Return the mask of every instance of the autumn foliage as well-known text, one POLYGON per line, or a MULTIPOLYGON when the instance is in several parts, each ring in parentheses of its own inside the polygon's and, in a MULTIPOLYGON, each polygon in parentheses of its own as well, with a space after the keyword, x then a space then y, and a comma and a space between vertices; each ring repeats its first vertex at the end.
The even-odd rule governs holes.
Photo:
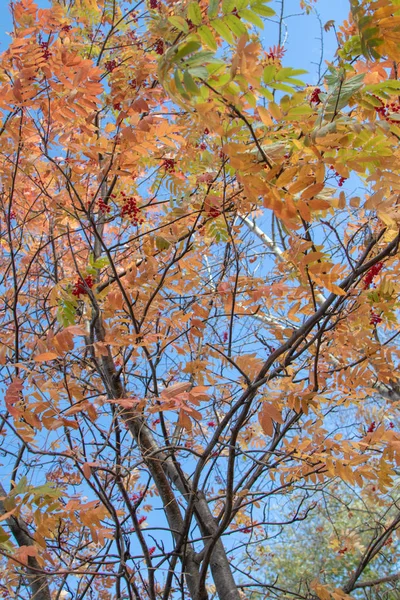
MULTIPOLYGON (((52 9, 41 9, 31 0, 10 2, 14 27, 8 48, 0 55, 0 263, 1 466, 0 501, 0 598, 176 600, 296 598, 328 600, 398 598, 400 548, 399 311, 400 10, 398 0, 349 0, 349 19, 342 24, 327 23, 326 30, 335 28, 338 50, 317 85, 309 86, 307 72, 286 65, 284 46, 265 44, 261 29, 278 7, 266 0, 53 0, 52 9)), ((316 3, 303 0, 299 8, 312 14, 316 3)))

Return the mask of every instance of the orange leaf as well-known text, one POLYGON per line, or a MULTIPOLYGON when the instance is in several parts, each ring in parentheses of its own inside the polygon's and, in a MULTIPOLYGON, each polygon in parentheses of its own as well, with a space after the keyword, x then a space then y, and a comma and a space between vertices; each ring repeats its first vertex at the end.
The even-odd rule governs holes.
POLYGON ((191 382, 181 382, 168 387, 161 392, 161 397, 165 399, 170 399, 175 397, 180 394, 189 390, 192 386, 191 382))
POLYGON ((325 185, 323 182, 321 183, 316 183, 310 186, 302 192, 301 197, 303 200, 312 198, 318 194, 320 192, 321 192, 325 185))
POLYGON ((33 360, 37 362, 41 362, 53 360, 59 358, 59 355, 53 352, 44 352, 33 357, 33 360))
POLYGON ((86 479, 90 479, 91 475, 91 468, 89 464, 90 463, 84 463, 82 466, 82 470, 86 479))

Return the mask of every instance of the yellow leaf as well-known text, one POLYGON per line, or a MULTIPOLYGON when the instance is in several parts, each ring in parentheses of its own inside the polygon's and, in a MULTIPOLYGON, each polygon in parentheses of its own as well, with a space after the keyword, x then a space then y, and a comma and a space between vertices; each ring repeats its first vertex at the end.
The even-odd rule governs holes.
POLYGON ((259 106, 257 109, 260 118, 264 125, 269 126, 267 127, 273 126, 273 122, 270 115, 269 111, 264 108, 265 107, 259 106))
POLYGON ((313 183, 314 183, 314 178, 312 177, 305 177, 301 179, 299 179, 289 187, 289 190, 291 194, 296 194, 301 191, 308 187, 313 183))
POLYGON ((276 182, 277 187, 282 187, 291 182, 292 182, 298 170, 298 167, 291 167, 286 169, 285 169, 278 178, 276 182))

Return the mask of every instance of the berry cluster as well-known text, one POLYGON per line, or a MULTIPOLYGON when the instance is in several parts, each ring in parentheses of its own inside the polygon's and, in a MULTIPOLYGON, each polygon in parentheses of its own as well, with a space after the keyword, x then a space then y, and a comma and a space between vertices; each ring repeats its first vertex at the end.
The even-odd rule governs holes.
POLYGON ((117 66, 117 61, 114 59, 106 62, 104 66, 105 66, 106 71, 109 73, 113 72, 118 65, 117 66))
POLYGON ((118 103, 114 103, 113 105, 113 109, 116 110, 121 110, 121 104, 119 101, 118 103))
POLYGON ((133 196, 129 197, 128 198, 124 192, 120 192, 124 198, 124 203, 121 210, 121 217, 128 217, 135 226, 144 222, 143 218, 140 218, 139 215, 140 210, 137 205, 137 199, 133 196))
POLYGON ((217 424, 213 421, 210 421, 206 424, 210 427, 215 427, 216 425, 217 424))
POLYGON ((347 178, 340 176, 340 174, 335 170, 333 164, 332 166, 331 164, 330 169, 335 171, 335 177, 339 178, 338 181, 338 186, 341 187, 342 187, 344 183, 347 179, 347 178))
POLYGON ((378 96, 374 95, 375 98, 381 102, 381 106, 377 107, 374 107, 376 111, 381 118, 386 120, 387 122, 392 123, 398 124, 399 121, 391 118, 392 114, 400 112, 400 103, 393 102, 385 104, 378 96))
POLYGON ((164 43, 162 39, 160 37, 156 42, 154 46, 154 48, 157 54, 162 55, 164 52, 164 43))
POLYGON ((199 145, 199 149, 202 150, 206 150, 207 148, 207 144, 203 142, 199 145))
POLYGON ((223 333, 223 341, 224 343, 228 341, 228 333, 229 332, 225 331, 223 333))
POLYGON ((150 1, 149 5, 151 9, 156 10, 160 9, 161 7, 161 2, 158 0, 150 0, 150 1))
POLYGON ((315 104, 317 105, 321 103, 320 97, 319 96, 322 92, 320 88, 316 87, 313 91, 310 98, 310 103, 315 104))
POLYGON ((42 42, 41 41, 40 46, 43 51, 42 58, 45 58, 43 59, 48 60, 52 55, 52 54, 49 49, 49 42, 42 42))
POLYGON ((376 423, 374 420, 370 425, 367 430, 367 433, 371 433, 375 431, 376 427, 376 423))
POLYGON ((371 309, 370 318, 370 325, 375 326, 380 323, 382 322, 382 317, 380 316, 372 310, 371 309))
POLYGON ((210 132, 208 128, 205 128, 203 133, 205 134, 203 135, 208 135, 210 132))
POLYGON ((207 212, 207 216, 212 218, 216 218, 221 215, 221 211, 214 207, 210 207, 208 211, 207 212))
POLYGON ((369 269, 363 281, 364 283, 364 289, 368 289, 372 283, 375 277, 379 274, 383 267, 383 262, 378 262, 369 269))
POLYGON ((138 524, 140 525, 146 521, 146 516, 142 516, 138 518, 138 524))
POLYGON ((82 279, 80 279, 75 283, 72 291, 72 295, 78 298, 82 295, 86 295, 88 292, 87 293, 88 288, 90 289, 93 287, 94 283, 93 277, 90 275, 82 279))
POLYGON ((163 160, 162 166, 166 172, 173 173, 175 172, 175 160, 173 159, 168 159, 168 158, 163 160))
POLYGON ((67 33, 72 29, 71 25, 65 24, 67 25, 65 25, 61 27, 61 31, 67 33))
POLYGON ((151 556, 155 553, 156 549, 156 547, 150 547, 148 550, 149 555, 151 556))
POLYGON ((100 197, 98 200, 98 207, 100 211, 104 214, 109 213, 111 209, 111 207, 100 197))

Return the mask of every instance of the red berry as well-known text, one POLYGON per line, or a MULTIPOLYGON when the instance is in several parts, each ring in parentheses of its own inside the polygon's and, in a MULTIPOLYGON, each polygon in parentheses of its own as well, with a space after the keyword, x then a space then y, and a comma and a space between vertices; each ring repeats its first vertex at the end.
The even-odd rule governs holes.
POLYGON ((221 211, 214 207, 212 207, 207 211, 207 215, 212 218, 216 218, 221 215, 221 211))
POLYGON ((162 166, 166 172, 173 173, 175 172, 175 160, 173 159, 164 159, 162 166))
POLYGON ((382 322, 382 318, 373 311, 371 311, 370 324, 374 326, 382 322))
POLYGON ((157 54, 162 55, 164 52, 164 43, 162 39, 161 38, 157 40, 154 47, 157 54))
POLYGON ((105 68, 108 73, 110 73, 114 71, 117 66, 117 64, 116 60, 110 60, 105 63, 105 68))
POLYGON ((120 215, 123 217, 127 216, 131 221, 134 225, 138 225, 138 223, 143 223, 143 219, 139 219, 138 217, 140 209, 137 206, 137 201, 135 197, 128 197, 127 199, 125 193, 121 192, 124 197, 124 203, 122 207, 120 215))
POLYGON ((320 97, 319 96, 321 93, 321 89, 317 87, 318 88, 315 88, 311 95, 310 100, 310 102, 317 105, 321 103, 320 97))
POLYGON ((88 288, 90 289, 93 287, 94 283, 93 277, 90 275, 82 279, 80 279, 76 282, 75 283, 71 294, 78 298, 82 295, 86 295, 88 292, 88 288))
POLYGON ((364 289, 368 289, 373 281, 373 280, 379 273, 382 270, 383 266, 383 262, 378 262, 369 269, 363 281, 364 281, 364 289))

